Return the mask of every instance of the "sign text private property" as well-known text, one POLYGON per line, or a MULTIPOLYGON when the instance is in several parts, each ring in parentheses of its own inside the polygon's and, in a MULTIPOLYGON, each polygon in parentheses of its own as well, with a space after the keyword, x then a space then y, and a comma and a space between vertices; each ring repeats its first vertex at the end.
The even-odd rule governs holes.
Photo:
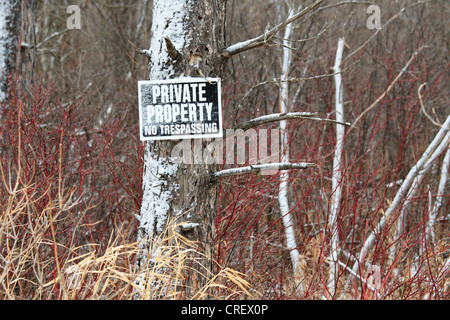
POLYGON ((181 79, 140 81, 138 82, 139 104, 140 136, 141 140, 155 140, 176 139, 222 137, 221 85, 220 78, 179 78, 181 79))

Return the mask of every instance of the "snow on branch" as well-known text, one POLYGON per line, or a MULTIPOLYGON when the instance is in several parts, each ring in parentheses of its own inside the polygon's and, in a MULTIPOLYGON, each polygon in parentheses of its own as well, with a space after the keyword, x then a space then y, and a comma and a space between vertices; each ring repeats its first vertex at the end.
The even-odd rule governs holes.
POLYGON ((141 49, 137 47, 130 41, 129 42, 137 52, 145 56, 149 59, 151 60, 151 54, 150 50, 142 49, 141 49))
POLYGON ((305 112, 289 112, 291 113, 285 112, 287 113, 276 113, 264 116, 259 117, 237 125, 235 129, 247 130, 254 127, 267 123, 271 122, 287 120, 296 119, 306 119, 316 121, 325 121, 347 126, 350 126, 350 123, 329 119, 317 117, 317 113, 305 112))
POLYGON ((405 217, 407 213, 407 209, 409 204, 413 201, 414 197, 420 183, 423 179, 425 175, 431 167, 431 164, 447 149, 450 142, 450 132, 448 132, 445 137, 440 144, 429 158, 412 183, 410 189, 405 198, 404 204, 402 208, 401 212, 398 218, 396 231, 394 237, 394 243, 390 249, 390 259, 394 260, 399 245, 398 241, 403 233, 405 222, 405 217))
POLYGON ((301 169, 307 169, 316 165, 313 163, 271 163, 267 164, 250 165, 245 167, 228 169, 219 171, 212 174, 211 179, 213 181, 222 178, 226 177, 242 175, 250 173, 256 173, 262 170, 278 170, 301 169))
POLYGON ((272 38, 281 30, 291 23, 297 20, 305 15, 313 9, 317 7, 324 0, 317 0, 316 2, 307 7, 303 10, 295 14, 291 15, 283 22, 279 24, 273 28, 267 31, 263 34, 255 38, 240 42, 230 46, 221 52, 221 56, 224 58, 228 58, 235 54, 262 46, 267 44, 271 42, 272 38))

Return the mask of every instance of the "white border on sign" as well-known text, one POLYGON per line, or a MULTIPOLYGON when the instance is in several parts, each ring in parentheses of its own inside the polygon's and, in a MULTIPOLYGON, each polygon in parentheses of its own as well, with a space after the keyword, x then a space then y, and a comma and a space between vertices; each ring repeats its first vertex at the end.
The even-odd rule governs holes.
POLYGON ((156 140, 172 140, 189 139, 208 138, 212 138, 223 137, 222 118, 222 108, 221 85, 221 79, 219 78, 188 77, 184 77, 182 78, 171 79, 163 80, 142 80, 138 81, 138 87, 139 121, 139 133, 141 141, 156 140), (143 126, 141 98, 141 85, 148 84, 159 84, 182 83, 191 83, 194 82, 201 82, 218 83, 218 101, 219 123, 219 132, 214 134, 202 134, 188 135, 166 136, 144 137, 143 134, 143 126))

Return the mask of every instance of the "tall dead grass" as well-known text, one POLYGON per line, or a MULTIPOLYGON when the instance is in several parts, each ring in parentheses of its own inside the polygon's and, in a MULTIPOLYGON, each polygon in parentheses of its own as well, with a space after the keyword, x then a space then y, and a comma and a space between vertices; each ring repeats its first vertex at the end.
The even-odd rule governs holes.
POLYGON ((52 199, 48 190, 41 195, 30 193, 31 186, 22 183, 19 170, 16 182, 3 179, 0 193, 0 197, 7 197, 6 203, 0 207, 0 299, 62 299, 66 300, 83 299, 197 299, 214 298, 223 299, 244 293, 250 297, 250 285, 239 272, 226 268, 213 275, 205 273, 197 275, 208 278, 207 285, 187 297, 185 292, 192 292, 184 287, 190 262, 194 253, 199 259, 202 255, 196 252, 197 245, 176 233, 177 225, 171 224, 172 232, 167 232, 166 236, 146 245, 148 249, 144 250, 141 242, 121 243, 123 238, 119 236, 111 237, 105 249, 101 249, 99 244, 93 243, 81 246, 72 246, 68 241, 58 241, 54 225, 77 214, 78 199, 73 200, 73 191, 62 189, 57 199, 52 199), (42 197, 48 197, 47 205, 41 209, 35 204, 42 197), (136 261, 136 257, 146 255, 146 263, 138 267, 136 261))
POLYGON ((126 201, 134 200, 134 187, 141 188, 130 176, 122 180, 117 172, 133 173, 141 177, 141 172, 131 165, 125 153, 115 154, 125 159, 120 162, 107 157, 117 151, 111 147, 117 128, 110 124, 102 128, 88 131, 84 126, 83 119, 77 118, 76 110, 80 102, 75 100, 68 108, 51 100, 52 87, 46 89, 38 88, 30 95, 13 90, 9 101, 0 104, 0 299, 20 300, 25 299, 63 299, 67 300, 84 299, 203 299, 211 297, 219 299, 229 298, 243 293, 249 296, 249 283, 244 280, 243 275, 228 268, 218 268, 218 274, 211 274, 196 268, 198 277, 207 277, 206 286, 199 288, 186 288, 186 275, 193 273, 190 266, 195 258, 198 266, 202 253, 198 252, 198 245, 180 236, 176 222, 168 225, 169 230, 160 239, 150 242, 145 239, 137 243, 133 218, 127 219, 134 210, 126 201), (115 176, 113 181, 104 177, 115 176), (147 263, 137 263, 138 258, 147 263))

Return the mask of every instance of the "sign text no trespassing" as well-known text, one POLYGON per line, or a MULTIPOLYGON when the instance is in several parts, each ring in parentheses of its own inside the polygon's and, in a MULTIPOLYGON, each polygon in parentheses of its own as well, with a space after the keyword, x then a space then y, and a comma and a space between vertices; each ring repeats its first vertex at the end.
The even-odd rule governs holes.
POLYGON ((222 137, 221 83, 219 78, 178 78, 180 79, 140 81, 138 82, 139 106, 140 136, 141 140, 159 140, 193 138, 199 138, 222 137))

